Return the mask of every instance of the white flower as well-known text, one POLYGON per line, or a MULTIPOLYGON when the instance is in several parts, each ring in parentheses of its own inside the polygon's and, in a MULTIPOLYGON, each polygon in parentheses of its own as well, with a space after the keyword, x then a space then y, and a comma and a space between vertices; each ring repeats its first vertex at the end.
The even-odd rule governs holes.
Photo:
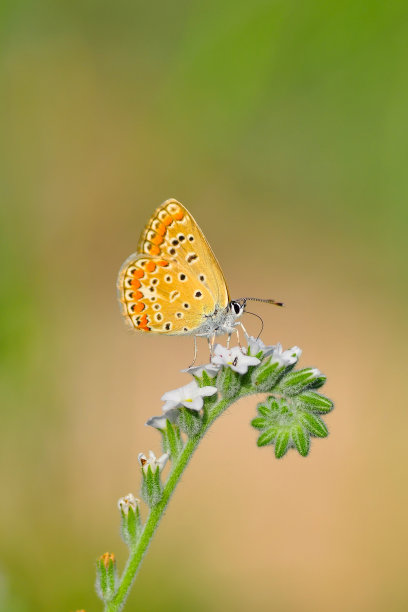
POLYGON ((155 428, 162 431, 166 430, 167 426, 167 420, 172 423, 176 423, 178 415, 178 409, 169 409, 165 415, 155 416, 151 417, 145 424, 155 428))
POLYGON ((165 403, 162 410, 167 413, 169 410, 183 406, 193 410, 199 411, 203 406, 204 401, 202 397, 214 395, 217 391, 217 387, 211 386, 199 387, 197 382, 193 381, 185 386, 165 393, 161 398, 165 403))
POLYGON ((285 351, 282 351, 282 346, 278 343, 275 348, 272 354, 271 363, 278 362, 280 366, 287 367, 296 363, 298 360, 302 352, 299 347, 295 346, 285 351))
POLYGON ((191 367, 181 371, 183 372, 191 374, 196 377, 202 377, 204 370, 210 378, 212 378, 216 376, 219 370, 219 366, 211 363, 204 365, 191 367))
POLYGON ((262 340, 258 338, 251 336, 247 336, 248 346, 248 355, 256 356, 260 352, 262 351, 262 357, 268 356, 273 353, 276 347, 274 345, 266 346, 262 340))
POLYGON ((228 349, 218 344, 214 347, 214 354, 212 358, 212 363, 221 366, 228 366, 234 371, 244 375, 248 370, 249 366, 260 364, 259 358, 244 354, 239 346, 228 349))
POLYGON ((118 507, 120 511, 127 515, 129 511, 130 507, 136 514, 136 509, 138 508, 140 504, 140 500, 134 497, 135 496, 131 493, 123 497, 118 500, 118 507))
POLYGON ((160 458, 156 458, 155 454, 150 450, 148 459, 143 453, 139 453, 138 458, 140 464, 145 474, 146 474, 150 465, 152 472, 154 472, 158 469, 162 471, 169 458, 169 454, 167 453, 163 454, 160 458))

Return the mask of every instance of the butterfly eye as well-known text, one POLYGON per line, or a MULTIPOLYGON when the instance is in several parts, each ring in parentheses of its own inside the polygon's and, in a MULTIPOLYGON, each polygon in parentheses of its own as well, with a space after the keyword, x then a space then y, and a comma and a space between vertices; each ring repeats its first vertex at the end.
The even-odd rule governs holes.
POLYGON ((230 307, 231 305, 231 308, 237 316, 241 311, 241 305, 237 302, 231 302, 230 307))

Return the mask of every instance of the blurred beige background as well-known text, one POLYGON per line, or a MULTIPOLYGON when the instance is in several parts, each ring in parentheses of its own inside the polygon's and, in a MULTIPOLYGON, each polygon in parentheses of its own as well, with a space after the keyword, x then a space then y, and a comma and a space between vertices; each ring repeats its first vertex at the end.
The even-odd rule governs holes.
MULTIPOLYGON (((102 609, 93 591, 95 558, 107 550, 115 552, 122 568, 127 554, 119 536, 118 497, 139 490, 138 452, 159 449, 159 435, 143 425, 148 417, 161 412, 161 394, 190 380, 179 371, 191 363, 192 339, 145 337, 126 331, 116 302, 115 279, 122 261, 134 250, 145 221, 164 199, 175 196, 193 212, 222 264, 232 296, 255 295, 284 299, 287 308, 253 307, 265 319, 264 342, 302 347, 301 365, 318 366, 329 378, 324 390, 337 404, 326 420, 331 433, 327 440, 315 440, 307 460, 292 453, 278 462, 270 448, 258 449, 250 421, 255 412, 256 398, 240 402, 216 423, 186 472, 146 558, 127 605, 127 610, 270 611, 406 611, 407 473, 405 355, 406 322, 407 120, 408 88, 407 71, 408 9, 403 2, 217 2, 200 3, 58 2, 3 2, 0 7, 1 141, 1 346, 2 466, 0 609, 11 612, 102 609)), ((247 317, 248 329, 257 332, 256 319, 247 317)), ((207 361, 206 343, 200 343, 200 358, 207 361)))

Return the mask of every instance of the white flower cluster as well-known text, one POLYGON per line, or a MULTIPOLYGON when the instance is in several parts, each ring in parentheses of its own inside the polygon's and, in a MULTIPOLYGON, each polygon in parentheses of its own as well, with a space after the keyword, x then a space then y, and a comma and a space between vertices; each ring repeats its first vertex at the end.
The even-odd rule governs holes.
POLYGON ((192 410, 199 411, 202 409, 204 401, 203 398, 217 393, 217 388, 213 386, 209 386, 199 387, 196 381, 194 381, 182 387, 165 393, 161 398, 165 403, 162 410, 166 413, 175 408, 179 408, 183 406, 192 410))
MULTIPOLYGON (((204 365, 191 367, 183 371, 199 378, 205 372, 210 378, 214 378, 222 367, 227 367, 241 375, 246 374, 250 366, 258 365, 264 357, 271 357, 271 363, 278 362, 280 366, 286 366, 293 365, 299 358, 301 351, 297 346, 282 352, 282 345, 267 346, 259 339, 249 336, 246 350, 240 347, 227 348, 219 344, 215 345, 211 363, 204 365)), ((167 419, 172 423, 177 422, 178 408, 185 407, 198 412, 203 408, 204 398, 217 393, 217 387, 213 386, 200 387, 195 380, 182 387, 166 392, 161 399, 165 402, 163 408, 164 415, 151 417, 146 424, 165 431, 167 419)))

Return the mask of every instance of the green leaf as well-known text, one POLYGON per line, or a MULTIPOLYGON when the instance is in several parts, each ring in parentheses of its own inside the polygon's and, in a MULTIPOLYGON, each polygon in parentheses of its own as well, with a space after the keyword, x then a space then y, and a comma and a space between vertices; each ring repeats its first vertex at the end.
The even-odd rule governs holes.
POLYGON ((319 416, 305 412, 299 413, 299 418, 302 423, 314 436, 321 437, 326 437, 328 434, 328 430, 325 424, 319 416))
POLYGON ((288 449, 289 441, 289 430, 282 430, 276 435, 275 446, 275 454, 276 458, 280 458, 284 456, 288 449))
POLYGON ((272 443, 277 433, 277 429, 275 428, 270 428, 260 435, 257 441, 257 445, 261 447, 272 443))
POLYGON ((304 457, 308 455, 310 447, 310 437, 308 432, 300 425, 294 425, 291 432, 292 439, 299 453, 304 457))
POLYGON ((254 418, 251 422, 251 425, 255 428, 259 429, 263 429, 268 425, 268 421, 265 418, 261 417, 256 417, 258 418, 254 418))
POLYGON ((327 413, 332 410, 334 405, 332 401, 328 398, 324 396, 313 391, 306 391, 297 396, 297 401, 304 407, 311 411, 321 413, 327 413))

